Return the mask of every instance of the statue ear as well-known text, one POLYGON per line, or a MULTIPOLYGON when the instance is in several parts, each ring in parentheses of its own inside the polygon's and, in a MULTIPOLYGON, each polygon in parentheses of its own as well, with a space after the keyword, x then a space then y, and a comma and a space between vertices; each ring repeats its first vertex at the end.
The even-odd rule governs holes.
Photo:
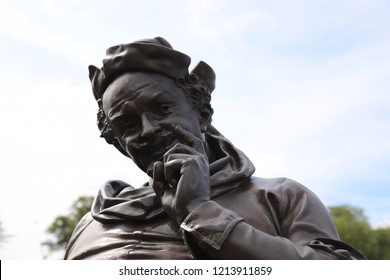
POLYGON ((100 99, 98 100, 99 110, 97 116, 97 125, 101 133, 100 137, 104 138, 108 144, 113 145, 124 155, 128 157, 130 156, 126 153, 126 152, 121 146, 117 139, 115 137, 111 127, 107 120, 101 105, 101 101, 100 99))
POLYGON ((207 131, 207 130, 210 125, 212 121, 213 110, 210 104, 205 104, 201 110, 200 113, 200 123, 201 131, 203 132, 207 131))
MULTIPOLYGON (((211 94, 215 88, 216 75, 214 71, 206 62, 200 61, 194 68, 191 72, 191 74, 195 74, 201 82, 204 90, 207 94, 211 94)), ((206 131, 210 125, 212 120, 213 110, 210 104, 205 104, 200 111, 200 121, 202 133, 206 131)))

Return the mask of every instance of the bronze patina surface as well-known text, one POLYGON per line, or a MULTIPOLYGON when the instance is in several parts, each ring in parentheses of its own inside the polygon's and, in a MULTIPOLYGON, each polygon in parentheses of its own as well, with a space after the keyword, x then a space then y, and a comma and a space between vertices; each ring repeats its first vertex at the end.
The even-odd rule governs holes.
POLYGON ((132 160, 149 176, 149 182, 137 189, 122 181, 109 181, 102 186, 89 213, 82 219, 75 230, 66 250, 65 259, 364 259, 363 255, 351 246, 339 240, 337 232, 327 209, 313 192, 295 181, 285 178, 264 179, 252 176, 255 170, 254 166, 245 154, 237 148, 211 125, 213 112, 210 102, 215 85, 215 74, 212 68, 202 61, 193 70, 189 72, 190 57, 173 49, 165 39, 158 37, 112 47, 108 49, 101 69, 90 65, 89 70, 94 96, 99 106, 98 125, 103 138, 132 160))

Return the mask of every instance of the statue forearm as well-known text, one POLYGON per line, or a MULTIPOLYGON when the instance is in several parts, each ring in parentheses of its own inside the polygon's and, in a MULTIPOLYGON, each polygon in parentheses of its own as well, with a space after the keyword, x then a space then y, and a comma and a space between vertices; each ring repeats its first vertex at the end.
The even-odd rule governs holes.
POLYGON ((245 221, 237 214, 230 210, 224 208, 214 201, 210 201, 201 206, 188 216, 182 224, 181 227, 185 232, 187 243, 193 252, 196 258, 229 259, 281 259, 285 260, 290 259, 310 259, 314 260, 325 259, 345 259, 352 258, 347 252, 343 255, 338 253, 336 248, 330 245, 315 243, 319 246, 310 246, 312 240, 292 240, 286 237, 274 236, 257 229, 245 221))

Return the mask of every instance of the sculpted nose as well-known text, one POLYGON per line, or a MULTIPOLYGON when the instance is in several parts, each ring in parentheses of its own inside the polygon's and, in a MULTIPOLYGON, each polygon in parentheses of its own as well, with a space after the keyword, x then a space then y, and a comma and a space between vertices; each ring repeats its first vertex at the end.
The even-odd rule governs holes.
POLYGON ((149 116, 145 114, 143 115, 142 116, 142 128, 141 137, 149 137, 154 136, 157 132, 161 131, 161 129, 158 123, 149 117, 149 116))

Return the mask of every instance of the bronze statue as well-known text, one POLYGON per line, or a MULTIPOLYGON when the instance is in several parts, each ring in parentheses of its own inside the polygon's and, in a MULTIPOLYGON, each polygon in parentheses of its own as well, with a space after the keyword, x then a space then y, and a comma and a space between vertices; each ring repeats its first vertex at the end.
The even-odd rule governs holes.
POLYGON ((122 153, 132 159, 151 179, 141 188, 134 188, 123 181, 109 181, 101 188, 89 213, 82 219, 75 230, 66 250, 65 259, 364 259, 363 255, 351 246, 340 241, 328 210, 311 191, 298 183, 286 178, 265 179, 253 177, 254 166, 244 153, 236 148, 211 125, 213 110, 210 104, 211 94, 215 87, 215 74, 210 66, 202 61, 189 73, 190 57, 173 49, 165 39, 158 37, 109 48, 101 69, 90 65, 89 70, 94 96, 99 106, 98 125, 102 136, 122 153))

